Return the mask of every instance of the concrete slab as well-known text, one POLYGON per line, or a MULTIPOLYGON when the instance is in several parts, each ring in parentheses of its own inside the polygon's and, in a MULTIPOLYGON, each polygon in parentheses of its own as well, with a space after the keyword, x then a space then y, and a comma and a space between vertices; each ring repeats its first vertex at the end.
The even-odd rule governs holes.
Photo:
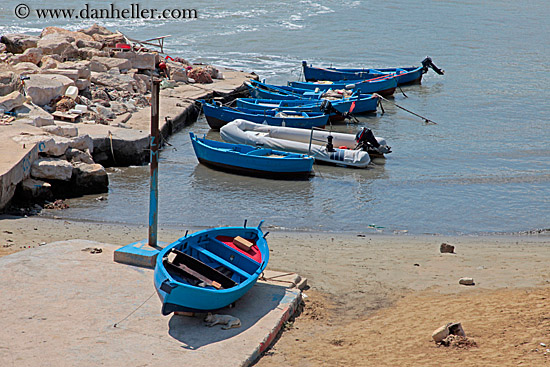
POLYGON ((195 366, 249 366, 273 340, 285 321, 294 313, 301 300, 301 290, 289 286, 301 281, 296 274, 265 273, 267 281, 258 282, 233 308, 223 312, 240 318, 243 327, 223 331, 219 325, 207 329, 201 317, 171 316, 164 317, 160 313, 161 304, 153 287, 153 270, 113 263, 113 253, 119 246, 81 240, 73 240, 53 243, 0 258, 0 308, 2 315, 0 322, 0 366, 118 366, 125 365, 138 366, 180 365, 195 366), (90 251, 100 247, 103 252, 90 251), (279 282, 268 281, 272 278, 279 282))
POLYGON ((148 239, 143 239, 145 240, 138 241, 122 247, 114 251, 114 255, 113 260, 116 262, 131 265, 154 269, 157 256, 160 251, 167 243, 159 243, 159 247, 153 247, 149 246, 148 239))

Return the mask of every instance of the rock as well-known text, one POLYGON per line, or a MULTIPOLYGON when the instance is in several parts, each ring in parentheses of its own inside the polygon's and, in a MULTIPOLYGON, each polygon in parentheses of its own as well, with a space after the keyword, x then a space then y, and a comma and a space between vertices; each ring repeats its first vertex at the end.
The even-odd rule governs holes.
POLYGON ((99 50, 103 47, 103 44, 92 39, 90 40, 83 40, 81 39, 76 41, 76 46, 79 48, 91 48, 99 50))
POLYGON ((114 114, 119 115, 123 114, 127 112, 126 106, 123 103, 115 101, 113 101, 109 104, 111 105, 111 110, 112 110, 114 114))
POLYGON ((28 62, 22 62, 15 65, 14 68, 18 73, 23 74, 35 74, 40 72, 40 68, 36 65, 32 63, 28 62))
POLYGON ((69 138, 75 137, 78 136, 78 131, 77 127, 67 124, 54 124, 54 125, 42 127, 43 128, 41 129, 50 134, 64 137, 69 138))
POLYGON ((26 81, 27 94, 31 97, 33 102, 38 105, 44 105, 49 104, 51 100, 59 96, 63 95, 68 87, 74 84, 73 80, 63 75, 49 74, 41 74, 37 75, 31 75, 29 80, 26 81))
POLYGON ((54 124, 54 120, 52 115, 43 109, 31 103, 24 103, 23 105, 15 109, 14 112, 16 112, 18 117, 23 117, 23 120, 19 120, 21 121, 38 127, 54 124))
POLYGON ((76 87, 80 90, 79 91, 85 90, 85 89, 90 87, 91 84, 90 80, 86 79, 77 79, 75 82, 76 87))
POLYGON ((75 185, 77 190, 82 193, 85 194, 99 193, 108 192, 108 186, 109 182, 107 173, 102 165, 98 164, 92 164, 79 162, 77 163, 73 163, 74 168, 73 171, 75 185))
POLYGON ((82 151, 78 149, 73 148, 69 148, 66 152, 65 155, 67 159, 71 162, 75 163, 80 162, 84 163, 93 164, 95 163, 90 153, 82 151))
POLYGON ((93 38, 89 35, 85 33, 77 31, 72 31, 58 27, 50 26, 43 29, 41 33, 40 37, 43 38, 49 35, 55 34, 58 35, 62 35, 71 40, 70 42, 81 40, 86 41, 93 41, 93 38))
POLYGON ((109 52, 95 49, 95 48, 86 47, 84 48, 78 49, 78 58, 85 60, 90 60, 94 57, 107 57, 109 56, 109 52))
POLYGON ((90 66, 90 70, 93 72, 104 72, 108 70, 108 68, 102 63, 98 61, 92 59, 89 64, 90 66))
POLYGON ((115 119, 116 117, 115 113, 110 109, 106 107, 99 105, 95 107, 92 107, 92 110, 98 114, 100 118, 105 119, 115 119))
POLYGON ((17 74, 11 71, 6 71, 4 72, 0 72, 0 96, 4 96, 18 89, 19 82, 19 78, 17 74))
POLYGON ((141 92, 139 92, 143 94, 145 93, 149 90, 151 90, 151 77, 147 75, 143 74, 135 73, 133 76, 134 78, 137 82, 138 88, 140 91, 143 90, 143 89, 145 85, 145 92, 141 92))
POLYGON ((36 36, 31 36, 23 34, 5 34, 0 38, 0 42, 6 44, 6 51, 16 54, 23 53, 26 49, 33 48, 37 47, 37 44, 40 38, 36 36))
POLYGON ((448 325, 449 334, 466 337, 466 335, 460 322, 456 322, 458 323, 452 323, 448 325))
POLYGON ((440 246, 440 252, 443 253, 454 253, 454 246, 446 243, 442 243, 440 246))
POLYGON ((40 180, 36 180, 31 178, 28 178, 21 182, 21 193, 23 200, 31 201, 40 200, 48 200, 53 197, 51 184, 40 180))
POLYGON ((93 25, 85 29, 82 29, 77 32, 79 32, 92 36, 96 34, 101 35, 111 35, 115 33, 111 31, 110 31, 106 28, 97 24, 93 24, 93 25))
POLYGON ((78 150, 93 152, 94 144, 93 145, 93 140, 89 135, 85 134, 86 135, 81 135, 75 137, 69 141, 69 147, 71 148, 80 149, 78 150))
POLYGON ((56 143, 51 136, 47 135, 17 135, 12 138, 12 140, 22 145, 26 145, 28 147, 32 146, 37 145, 38 149, 38 152, 45 152, 56 143))
POLYGON ((54 135, 53 137, 54 143, 50 148, 43 153, 45 153, 51 156, 55 157, 59 157, 65 154, 65 151, 69 148, 71 140, 67 138, 59 136, 54 135))
POLYGON ((92 100, 102 100, 106 101, 110 100, 109 96, 105 90, 101 89, 97 89, 92 91, 92 100))
POLYGON ((26 102, 26 97, 22 95, 19 91, 14 91, 7 95, 0 97, 0 108, 4 110, 5 111, 11 111, 11 110, 21 106, 26 102))
POLYGON ((115 34, 107 35, 103 35, 95 34, 92 36, 95 41, 100 42, 102 43, 104 48, 105 47, 114 48, 115 47, 117 43, 125 43, 126 41, 125 36, 120 33, 113 33, 115 34))
POLYGON ((43 55, 43 53, 42 49, 38 48, 28 48, 22 54, 16 55, 11 59, 12 64, 17 64, 23 62, 29 62, 34 64, 37 65, 39 64, 43 55))
MULTIPOLYGON (((31 121, 31 124, 37 127, 43 127, 47 126, 54 125, 54 119, 52 115, 48 114, 47 116, 43 115, 31 115, 26 118, 31 121)), ((48 112, 43 111, 46 113, 48 112)))
POLYGON ((137 90, 137 82, 131 76, 126 74, 122 74, 115 68, 103 73, 98 73, 92 72, 91 79, 92 82, 98 85, 108 86, 117 90, 133 93, 135 88, 137 90))
POLYGON ((0 53, 8 52, 5 50, 7 50, 7 46, 5 44, 1 43, 0 44, 0 53))
POLYGON ((432 337, 436 343, 438 343, 445 339, 449 334, 449 328, 447 327, 451 324, 446 324, 437 329, 432 333, 432 337))
POLYGON ((120 70, 128 70, 132 68, 132 64, 130 60, 125 59, 121 58, 115 58, 103 57, 95 56, 91 59, 102 64, 108 69, 117 68, 120 70))
POLYGON ((88 79, 91 75, 91 68, 90 66, 91 62, 86 60, 82 60, 84 61, 73 62, 71 61, 62 63, 58 65, 58 69, 69 70, 76 70, 78 73, 78 78, 84 79, 88 79))
POLYGON ((473 278, 465 277, 460 279, 459 280, 459 284, 464 285, 475 285, 475 283, 473 278))
POLYGON ((34 161, 32 165, 31 172, 31 176, 35 178, 41 179, 45 179, 67 181, 71 179, 73 172, 73 168, 72 164, 67 161, 62 159, 52 158, 41 158, 34 161))
POLYGON ((53 74, 62 75, 70 79, 75 83, 77 79, 78 81, 78 74, 79 74, 78 70, 62 69, 56 68, 54 69, 45 69, 41 71, 41 74, 53 74))
POLYGON ((171 72, 171 79, 177 82, 188 82, 188 77, 186 71, 181 68, 177 68, 179 69, 172 69, 171 72))
POLYGON ((78 49, 70 42, 74 42, 74 38, 61 34, 57 33, 53 33, 45 36, 38 41, 37 47, 41 48, 44 54, 47 55, 53 54, 60 55, 64 59, 72 58, 76 57, 79 53, 78 49))
POLYGON ((57 68, 59 61, 58 61, 53 57, 58 55, 45 55, 47 56, 43 56, 40 63, 40 67, 42 70, 49 69, 57 68))
MULTIPOLYGON (((138 69, 155 70, 155 62, 156 58, 155 54, 151 53, 146 53, 124 52, 116 52, 114 56, 115 58, 124 59, 128 60, 133 68, 138 69)), ((120 69, 124 69, 121 66, 120 69)))

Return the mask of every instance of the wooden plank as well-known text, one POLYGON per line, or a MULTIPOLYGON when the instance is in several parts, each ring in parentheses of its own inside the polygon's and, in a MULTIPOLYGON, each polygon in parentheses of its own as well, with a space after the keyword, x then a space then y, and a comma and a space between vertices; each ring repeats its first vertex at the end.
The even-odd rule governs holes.
POLYGON ((250 251, 250 250, 253 245, 251 242, 239 236, 238 236, 233 239, 233 243, 239 248, 244 251, 250 251))
POLYGON ((167 263, 167 264, 184 272, 194 277, 199 280, 203 281, 206 285, 211 286, 217 289, 221 289, 223 288, 220 283, 214 281, 183 264, 175 264, 168 262, 167 263))

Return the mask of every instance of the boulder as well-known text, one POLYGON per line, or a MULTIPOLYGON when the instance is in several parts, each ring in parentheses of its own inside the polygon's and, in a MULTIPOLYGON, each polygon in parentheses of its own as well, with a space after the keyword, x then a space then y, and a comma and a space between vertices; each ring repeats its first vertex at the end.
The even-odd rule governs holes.
POLYGON ((76 41, 76 45, 79 49, 82 48, 91 48, 99 50, 103 47, 103 44, 92 39, 90 40, 83 40, 81 39, 76 41))
POLYGON ((116 58, 104 57, 94 56, 91 61, 96 61, 102 64, 108 69, 117 68, 120 70, 128 70, 132 68, 132 64, 130 60, 125 59, 121 58, 116 58))
POLYGON ((145 92, 139 92, 143 94, 145 93, 149 90, 151 90, 150 86, 151 84, 151 77, 147 75, 135 73, 133 76, 136 81, 137 81, 139 90, 143 90, 143 88, 145 88, 145 92), (145 87, 142 86, 146 85, 145 86, 145 87))
POLYGON ((33 64, 38 65, 40 62, 43 55, 43 53, 42 49, 38 48, 28 48, 21 54, 15 55, 11 60, 12 64, 16 64, 24 62, 29 62, 33 64))
POLYGON ((77 127, 67 124, 54 124, 54 125, 42 127, 43 128, 41 129, 50 134, 64 137, 68 138, 72 138, 78 136, 78 131, 77 127))
POLYGON ((95 163, 90 153, 82 151, 78 149, 73 148, 69 148, 66 152, 65 155, 68 161, 75 163, 80 162, 84 163, 93 164, 95 163))
POLYGON ((5 111, 11 111, 11 110, 21 106, 26 102, 26 97, 23 95, 18 91, 14 91, 7 95, 0 97, 0 109, 2 109, 5 111))
POLYGON ((107 192, 109 183, 107 172, 103 166, 99 164, 93 164, 78 162, 73 164, 74 167, 73 171, 75 186, 78 191, 83 194, 87 194, 107 192))
POLYGON ((46 36, 54 34, 62 35, 69 39, 73 39, 69 42, 80 41, 78 40, 87 41, 94 41, 92 37, 85 33, 77 31, 71 31, 63 28, 51 26, 43 29, 40 37, 43 38, 46 36))
POLYGON ((176 68, 178 69, 171 69, 170 76, 171 80, 173 80, 177 82, 188 82, 187 72, 181 68, 176 68))
POLYGON ((133 93, 136 86, 136 80, 131 76, 126 74, 122 74, 116 69, 111 69, 107 72, 99 73, 92 72, 91 79, 92 82, 98 85, 108 86, 117 90, 133 93))
POLYGON ((18 117, 22 117, 23 119, 19 121, 39 127, 50 125, 54 124, 54 119, 52 115, 43 109, 31 103, 26 103, 21 106, 15 109, 18 117))
POLYGON ((19 78, 17 74, 11 71, 7 71, 3 72, 0 72, 0 96, 3 96, 8 94, 18 89, 19 82, 19 78))
POLYGON ((136 69, 155 70, 155 62, 156 58, 154 53, 146 53, 124 52, 116 52, 114 56, 116 58, 125 59, 129 61, 132 67, 136 69))
POLYGON ((98 50, 94 48, 86 47, 84 48, 78 49, 78 58, 85 60, 90 60, 94 57, 96 56, 101 57, 108 57, 109 55, 108 51, 98 50))
POLYGON ((90 87, 91 83, 89 79, 77 79, 75 82, 76 87, 80 90, 79 91, 85 90, 86 88, 90 87))
POLYGON ((78 31, 78 32, 86 34, 90 36, 92 36, 96 34, 101 35, 110 35, 114 34, 114 32, 110 31, 106 28, 97 24, 93 24, 93 25, 85 29, 82 29, 78 31))
POLYGON ((53 33, 45 36, 38 41, 37 47, 41 48, 44 54, 47 55, 54 54, 59 55, 64 59, 76 57, 79 53, 78 49, 70 42, 74 42, 74 38, 66 36, 62 34, 57 33, 53 33))
POLYGON ((54 141, 53 145, 49 147, 50 148, 43 153, 45 153, 51 156, 55 157, 59 157, 65 154, 65 151, 69 148, 71 140, 67 138, 59 136, 54 135, 52 137, 54 141))
POLYGON ((55 55, 45 55, 47 56, 43 56, 40 63, 40 67, 42 70, 46 69, 50 69, 57 68, 58 63, 59 65, 59 61, 57 61, 53 56, 55 55))
POLYGON ((42 127, 52 125, 54 124, 54 120, 53 116, 34 115, 31 115, 25 118, 25 122, 34 126, 38 127, 42 127))
POLYGON ((113 33, 115 34, 107 35, 103 35, 95 34, 92 36, 95 41, 100 42, 102 43, 104 48, 105 47, 114 48, 115 47, 117 43, 125 43, 126 41, 125 36, 120 33, 113 33))
POLYGON ((40 68, 36 65, 32 63, 28 62, 22 62, 17 64, 13 67, 18 73, 23 74, 35 74, 40 72, 40 68))
POLYGON ((92 110, 98 114, 100 118, 105 119, 115 119, 116 117, 115 113, 109 108, 99 105, 95 107, 92 107, 92 110))
POLYGON ((74 70, 78 71, 78 78, 86 79, 90 77, 91 73, 90 65, 91 63, 92 62, 85 60, 81 61, 75 62, 70 61, 62 63, 58 65, 58 69, 70 70, 74 70))
POLYGON ((51 184, 43 181, 29 178, 21 182, 21 191, 22 199, 28 201, 44 200, 48 200, 53 197, 51 184))
POLYGON ((37 144, 38 152, 45 152, 49 150, 55 143, 54 139, 48 135, 19 135, 12 137, 12 140, 22 145, 26 145, 28 148, 37 144))
POLYGON ((7 47, 4 43, 0 43, 0 53, 8 52, 7 51, 7 47))
POLYGON ((63 75, 49 74, 40 74, 38 75, 31 75, 29 80, 26 81, 27 94, 31 97, 33 102, 38 105, 46 105, 53 99, 61 95, 63 95, 68 87, 74 84, 73 80, 63 75))
POLYGON ((84 135, 76 136, 69 141, 69 147, 71 148, 80 149, 78 150, 93 152, 94 145, 93 144, 93 139, 87 134, 84 135))
POLYGON ((75 83, 78 78, 79 73, 78 70, 64 69, 54 68, 56 69, 45 69, 41 71, 41 74, 53 74, 62 75, 70 79, 75 83))
POLYGON ((73 167, 71 163, 63 159, 53 158, 41 158, 34 161, 31 168, 31 175, 33 178, 55 180, 68 181, 71 179, 73 172, 73 167))
POLYGON ((36 48, 40 37, 35 36, 31 36, 23 34, 5 34, 0 38, 0 42, 6 45, 6 51, 16 54, 23 53, 26 49, 31 48, 36 48))
POLYGON ((126 105, 121 102, 114 101, 110 102, 110 107, 114 114, 119 115, 123 114, 127 112, 127 110, 126 105))
POLYGON ((108 70, 108 68, 102 63, 98 61, 92 59, 89 64, 91 72, 104 72, 108 70))

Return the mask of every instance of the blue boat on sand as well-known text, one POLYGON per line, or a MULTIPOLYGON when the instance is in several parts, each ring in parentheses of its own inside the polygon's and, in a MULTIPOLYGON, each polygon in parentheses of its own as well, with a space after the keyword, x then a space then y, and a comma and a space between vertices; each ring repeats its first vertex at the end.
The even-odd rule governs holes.
POLYGON ((193 132, 190 132, 190 137, 196 156, 200 163, 204 164, 213 168, 229 172, 254 176, 258 176, 276 179, 299 179, 311 176, 312 167, 314 159, 306 154, 290 153, 267 148, 257 147, 241 144, 234 144, 222 142, 196 137, 193 132))
POLYGON ((162 314, 167 315, 173 312, 205 312, 214 311, 232 304, 250 290, 266 267, 269 259, 269 249, 261 228, 263 221, 256 227, 246 227, 246 221, 243 227, 223 227, 204 230, 181 238, 172 243, 158 253, 154 273, 154 282, 156 290, 162 302, 162 314))
POLYGON ((421 62, 421 66, 386 68, 355 68, 351 69, 333 68, 323 68, 308 66, 306 61, 303 61, 302 64, 305 80, 310 82, 319 81, 334 81, 363 80, 370 79, 386 75, 395 75, 399 86, 408 84, 421 83, 422 75, 428 72, 429 67, 438 74, 443 75, 444 71, 438 68, 433 63, 431 57, 427 57, 421 62))
POLYGON ((212 104, 202 100, 202 108, 208 124, 213 129, 219 129, 226 124, 236 119, 243 119, 257 123, 275 126, 283 126, 309 129, 313 127, 322 127, 326 125, 328 121, 329 115, 324 113, 314 112, 308 113, 304 112, 282 111, 267 111, 251 110, 244 108, 235 108, 212 104))

